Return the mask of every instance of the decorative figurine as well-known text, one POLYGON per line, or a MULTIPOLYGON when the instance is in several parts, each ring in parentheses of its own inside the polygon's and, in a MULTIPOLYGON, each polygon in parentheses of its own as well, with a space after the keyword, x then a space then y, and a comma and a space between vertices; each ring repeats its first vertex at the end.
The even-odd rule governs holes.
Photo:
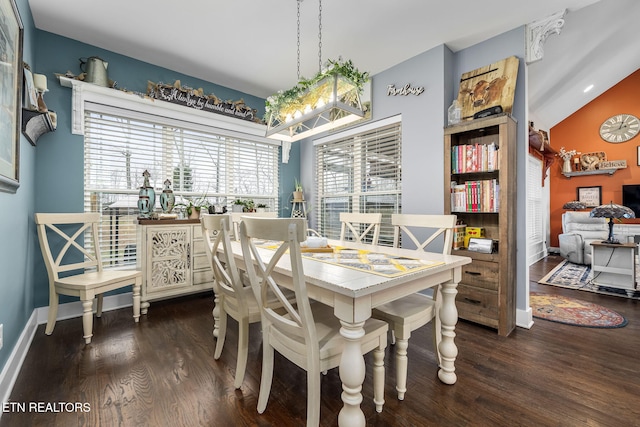
POLYGON ((171 188, 171 182, 168 178, 164 182, 164 188, 160 197, 160 202, 162 209, 163 213, 170 213, 175 205, 175 196, 171 188))
POLYGON ((151 217, 151 213, 153 212, 155 204, 155 191, 149 182, 150 173, 146 169, 143 173, 144 181, 143 186, 140 187, 138 204, 139 212, 139 217, 147 219, 151 217))

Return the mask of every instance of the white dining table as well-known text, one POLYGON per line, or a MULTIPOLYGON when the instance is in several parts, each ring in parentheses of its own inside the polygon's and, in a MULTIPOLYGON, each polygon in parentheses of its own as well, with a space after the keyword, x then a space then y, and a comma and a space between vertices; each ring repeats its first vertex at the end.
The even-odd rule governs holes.
MULTIPOLYGON (((343 391, 342 395, 343 405, 338 417, 338 426, 362 427, 367 424, 360 405, 363 399, 361 392, 365 376, 365 361, 361 351, 361 339, 364 335, 363 324, 371 316, 373 308, 416 292, 441 286, 442 304, 439 314, 441 322, 442 340, 438 348, 441 362, 438 372, 439 379, 446 384, 454 384, 457 380, 454 363, 458 352, 455 342, 455 327, 458 317, 455 301, 457 286, 461 279, 461 267, 471 262, 471 258, 383 246, 362 245, 353 242, 329 240, 329 246, 361 250, 439 263, 430 267, 391 277, 324 261, 303 257, 303 265, 308 294, 310 298, 333 307, 335 316, 339 319, 342 326, 340 332, 345 340, 339 371, 343 391)), ((291 286, 291 269, 288 257, 283 257, 274 271, 284 287, 291 286)), ((233 251, 239 268, 244 268, 240 243, 232 241, 233 251)), ((266 249, 259 249, 266 263, 274 251, 266 249)))

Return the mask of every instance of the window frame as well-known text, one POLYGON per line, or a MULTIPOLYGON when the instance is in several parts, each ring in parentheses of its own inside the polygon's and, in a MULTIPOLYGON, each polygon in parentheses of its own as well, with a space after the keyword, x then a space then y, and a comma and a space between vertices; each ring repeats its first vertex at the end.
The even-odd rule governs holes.
MULTIPOLYGON (((275 154, 277 167, 274 188, 275 202, 272 209, 279 209, 279 193, 280 167, 279 160, 281 143, 264 137, 266 127, 260 124, 193 109, 165 102, 147 99, 135 94, 101 87, 61 77, 61 85, 73 88, 72 133, 84 136, 85 128, 85 111, 91 111, 102 114, 110 114, 148 122, 150 119, 163 125, 188 129, 193 131, 213 133, 230 138, 273 146, 276 150, 275 154)), ((116 261, 109 255, 102 257, 106 268, 135 268, 135 255, 129 254, 128 262, 118 262, 124 256, 116 256, 116 261)), ((112 233, 111 228, 103 217, 104 224, 101 228, 101 233, 112 233)), ((137 200, 138 188, 125 190, 137 200)), ((157 190, 156 198, 160 196, 162 185, 156 182, 154 186, 157 190)), ((235 191, 234 195, 255 198, 257 194, 242 194, 235 191)), ((93 208, 85 195, 85 210, 93 208)), ((113 239, 103 234, 103 241, 107 242, 113 239)), ((137 204, 134 215, 137 216, 137 204)))
POLYGON ((339 218, 339 212, 383 213, 379 245, 393 245, 393 229, 391 225, 391 214, 401 212, 402 204, 402 127, 401 116, 397 115, 325 137, 314 140, 316 192, 316 213, 318 231, 323 235, 332 238, 339 238, 340 227, 339 218), (371 168, 371 155, 363 148, 377 139, 371 135, 378 131, 391 129, 397 127, 390 132, 397 132, 395 144, 396 156, 394 186, 383 190, 376 190, 368 186, 370 176, 365 172, 371 168), (345 179, 344 183, 347 190, 331 192, 326 190, 324 181, 326 165, 322 162, 332 144, 344 148, 350 144, 353 148, 352 153, 345 153, 345 158, 349 156, 354 160, 336 161, 334 165, 343 166, 349 175, 345 179), (334 213, 327 213, 325 207, 326 198, 345 199, 344 206, 333 209, 334 213), (370 198, 378 198, 377 207, 366 201, 370 198))

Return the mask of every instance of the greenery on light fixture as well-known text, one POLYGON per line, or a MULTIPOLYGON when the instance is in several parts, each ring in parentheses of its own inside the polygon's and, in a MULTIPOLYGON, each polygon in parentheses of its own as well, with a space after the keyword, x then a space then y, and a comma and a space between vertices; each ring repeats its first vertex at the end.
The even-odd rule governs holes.
MULTIPOLYGON (((293 88, 285 91, 279 91, 266 99, 264 120, 268 123, 272 115, 277 114, 282 122, 287 114, 293 115, 296 110, 303 111, 305 107, 305 103, 301 96, 319 82, 327 77, 331 77, 339 75, 353 83, 357 90, 357 95, 361 94, 365 83, 369 80, 369 72, 360 72, 353 64, 351 60, 344 61, 340 58, 337 60, 328 60, 322 70, 310 79, 306 79, 302 78, 293 88)), ((321 86, 317 90, 323 90, 321 86)), ((313 92, 309 95, 313 98, 313 92)))

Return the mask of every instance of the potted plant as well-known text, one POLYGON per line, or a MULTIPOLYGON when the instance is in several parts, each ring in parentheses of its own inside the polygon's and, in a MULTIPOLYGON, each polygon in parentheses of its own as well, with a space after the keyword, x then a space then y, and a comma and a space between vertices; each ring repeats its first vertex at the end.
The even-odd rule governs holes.
POLYGON ((256 205, 256 212, 261 213, 266 212, 266 210, 268 207, 267 205, 263 203, 260 203, 256 205))
POLYGON ((254 212, 255 210, 255 204, 253 200, 251 199, 245 199, 244 201, 243 199, 244 207, 243 212, 254 212))
POLYGON ((236 199, 233 203, 232 208, 232 212, 243 212, 244 210, 244 201, 240 199, 236 199))
POLYGON ((293 195, 293 201, 296 202, 302 202, 304 199, 303 188, 301 184, 297 178, 295 178, 295 185, 293 195))
POLYGON ((181 206, 185 207, 185 210, 189 219, 198 219, 200 215, 200 209, 208 209, 209 205, 208 201, 206 199, 206 195, 196 199, 187 199, 186 202, 182 202, 175 205, 177 206, 181 206))

